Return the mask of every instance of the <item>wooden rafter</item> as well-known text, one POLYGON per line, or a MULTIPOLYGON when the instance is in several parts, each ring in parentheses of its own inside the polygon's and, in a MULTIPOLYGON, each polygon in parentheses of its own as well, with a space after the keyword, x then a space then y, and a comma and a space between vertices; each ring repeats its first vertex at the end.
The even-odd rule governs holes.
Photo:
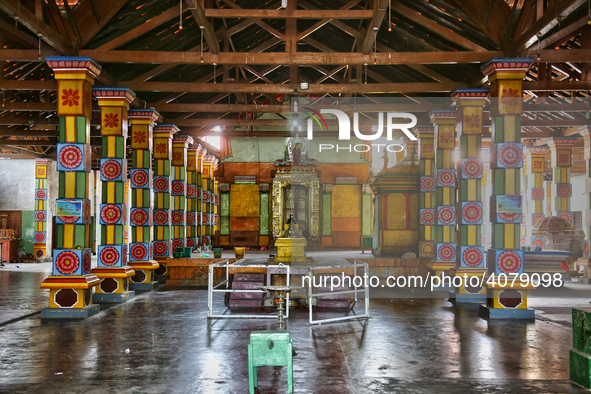
MULTIPOLYGON (((511 10, 508 4, 502 0, 481 0, 477 1, 469 0, 455 0, 455 4, 492 40, 496 44, 498 48, 503 49, 505 45, 503 38, 511 17, 511 10)), ((453 3, 454 1, 448 0, 453 3)))
POLYGON ((49 26, 35 16, 35 14, 30 11, 25 7, 20 5, 20 0, 2 0, 0 3, 0 10, 1 10, 11 17, 19 17, 19 23, 21 23, 36 35, 41 33, 41 38, 50 46, 60 52, 66 54, 72 53, 73 49, 73 45, 67 40, 49 26))
POLYGON ((556 8, 553 8, 546 11, 541 18, 537 19, 534 23, 516 38, 507 49, 508 55, 516 54, 531 46, 536 42, 538 34, 545 34, 558 24, 559 20, 563 19, 582 5, 587 3, 588 0, 563 0, 557 4, 556 8))
POLYGON ((81 48, 84 48, 100 31, 119 11, 127 2, 127 0, 100 0, 96 5, 96 10, 100 15, 100 22, 96 19, 94 9, 91 11, 92 5, 90 1, 82 1, 73 13, 78 21, 83 39, 82 38, 81 48))
POLYGON ((207 19, 205 15, 204 10, 197 0, 184 0, 188 4, 192 15, 199 27, 203 29, 204 36, 209 46, 210 51, 215 54, 219 53, 220 49, 218 40, 212 26, 207 19))
POLYGON ((486 51, 488 50, 478 45, 461 35, 451 30, 424 16, 418 12, 407 7, 398 1, 394 1, 391 8, 417 23, 421 26, 467 49, 475 51, 486 51))
MULTIPOLYGON (((174 6, 165 11, 161 14, 127 32, 116 37, 112 40, 103 44, 96 49, 100 50, 110 50, 123 45, 143 35, 174 18, 178 18, 179 12, 179 6, 174 6)), ((189 7, 184 6, 182 11, 186 11, 189 7)))
POLYGON ((373 16, 373 10, 319 10, 315 11, 303 10, 276 10, 254 9, 245 9, 239 8, 225 9, 205 9, 205 17, 222 18, 228 18, 281 19, 371 19, 373 16))
POLYGON ((362 52, 366 54, 370 53, 372 49, 377 38, 377 33, 382 24, 385 15, 388 8, 388 0, 375 0, 374 3, 373 15, 372 19, 369 24, 367 29, 367 33, 363 41, 362 46, 362 52))

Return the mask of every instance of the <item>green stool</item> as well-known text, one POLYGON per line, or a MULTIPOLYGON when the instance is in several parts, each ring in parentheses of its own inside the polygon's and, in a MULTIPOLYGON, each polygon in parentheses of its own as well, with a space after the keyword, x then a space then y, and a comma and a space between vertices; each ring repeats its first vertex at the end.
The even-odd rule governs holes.
POLYGON ((249 393, 254 394, 254 389, 257 385, 257 372, 256 367, 261 366, 287 366, 287 374, 288 386, 287 393, 293 393, 293 371, 292 348, 292 343, 289 332, 285 331, 260 331, 258 332, 251 332, 248 348, 249 387, 249 393))

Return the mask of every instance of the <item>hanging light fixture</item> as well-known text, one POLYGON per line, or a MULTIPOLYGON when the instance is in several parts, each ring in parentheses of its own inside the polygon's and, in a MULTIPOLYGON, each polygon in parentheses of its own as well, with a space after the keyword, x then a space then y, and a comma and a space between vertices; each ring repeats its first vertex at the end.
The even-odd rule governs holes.
POLYGON ((179 0, 179 29, 182 30, 183 28, 183 11, 182 0, 179 0))
POLYGON ((204 61, 203 54, 204 34, 204 30, 205 28, 204 26, 200 26, 201 36, 200 43, 201 59, 201 63, 205 62, 204 61))
POLYGON ((389 6, 388 4, 389 10, 388 31, 390 32, 392 31, 391 14, 391 0, 389 0, 389 6))

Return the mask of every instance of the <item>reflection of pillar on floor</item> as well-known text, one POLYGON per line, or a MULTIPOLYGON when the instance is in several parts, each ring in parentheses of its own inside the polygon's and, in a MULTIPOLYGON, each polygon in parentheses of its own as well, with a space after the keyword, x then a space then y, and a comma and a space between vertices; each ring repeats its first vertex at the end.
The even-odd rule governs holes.
POLYGON ((419 257, 432 259, 434 257, 435 241, 435 225, 436 221, 435 208, 435 190, 436 184, 434 174, 435 162, 434 139, 434 130, 433 126, 427 125, 423 125, 415 127, 415 132, 418 136, 419 142, 419 162, 420 184, 419 202, 420 214, 419 239, 419 257))
POLYGON ((187 208, 186 204, 187 184, 187 150, 189 145, 193 143, 193 138, 188 136, 174 136, 172 146, 172 158, 173 174, 171 186, 172 204, 171 223, 172 221, 172 252, 178 251, 177 249, 186 247, 186 212, 187 208))
POLYGON ((578 279, 580 283, 591 284, 591 126, 581 126, 579 129, 579 134, 583 136, 584 146, 584 154, 586 173, 585 195, 587 202, 587 209, 585 212, 584 218, 587 235, 583 247, 583 256, 576 261, 577 266, 583 267, 583 277, 578 279))
POLYGON ((59 142, 57 146, 57 170, 59 174, 59 189, 56 204, 56 225, 54 229, 57 248, 53 250, 52 274, 42 282, 41 288, 50 289, 49 308, 42 309, 40 318, 84 318, 100 312, 100 306, 92 303, 92 288, 100 283, 99 278, 91 274, 91 247, 94 241, 89 195, 89 176, 91 169, 90 120, 92 116, 92 87, 94 80, 101 72, 100 66, 87 57, 46 57, 47 65, 53 69, 58 83, 57 115, 59 116, 59 142))
POLYGON ((544 201, 545 195, 544 181, 545 161, 549 148, 543 147, 526 146, 524 149, 524 164, 525 184, 524 191, 525 189, 526 214, 525 218, 526 222, 526 232, 529 237, 529 244, 543 248, 544 246, 544 237, 534 236, 532 232, 534 225, 545 217, 545 205, 544 201))
POLYGON ((127 178, 126 142, 128 131, 128 113, 129 105, 135 98, 135 94, 127 88, 93 88, 93 94, 97 97, 100 110, 102 145, 102 158, 100 162, 100 176, 102 184, 102 196, 100 209, 101 243, 98 248, 97 259, 97 267, 91 271, 102 280, 96 288, 92 301, 100 303, 124 302, 134 296, 134 292, 129 290, 129 278, 135 274, 134 269, 127 265, 128 259, 128 248, 124 240, 124 227, 127 222, 125 199, 125 189, 127 178))
MULTIPOLYGON (((449 276, 449 270, 456 265, 456 232, 455 228, 456 222, 456 191, 457 179, 455 167, 455 131, 457 119, 457 114, 455 110, 440 110, 431 112, 430 117, 434 125, 435 139, 435 180, 436 184, 435 199, 435 217, 436 221, 435 234, 435 243, 434 259, 427 266, 434 271, 437 276, 449 276)), ((448 291, 453 290, 448 278, 444 286, 438 289, 448 291)))
POLYGON ((132 168, 130 172, 131 200, 130 220, 131 232, 131 241, 129 248, 130 260, 129 264, 135 271, 135 275, 130 278, 130 289, 146 291, 156 288, 158 284, 154 279, 154 271, 159 268, 159 263, 153 260, 152 237, 153 204, 151 195, 153 174, 152 167, 153 132, 154 123, 160 115, 153 109, 136 109, 129 111, 130 139, 132 151, 132 168))
POLYGON ((481 229, 483 222, 483 204, 481 198, 483 170, 482 151, 481 153, 483 122, 483 108, 489 93, 489 89, 458 89, 453 95, 454 103, 458 111, 458 121, 457 126, 460 155, 457 165, 458 193, 459 200, 457 204, 458 216, 458 244, 456 252, 456 266, 451 271, 451 275, 463 278, 460 285, 455 287, 455 292, 452 296, 456 302, 468 302, 481 303, 486 301, 486 289, 481 285, 483 276, 487 273, 484 250, 481 244, 481 229))
POLYGON ((196 215, 198 214, 197 205, 197 191, 198 185, 197 160, 198 153, 202 146, 198 144, 192 144, 188 146, 187 153, 187 193, 186 232, 186 246, 194 249, 198 247, 197 234, 197 226, 196 215))
POLYGON ((520 227, 523 215, 520 181, 520 170, 523 165, 523 150, 521 142, 521 123, 523 88, 523 78, 534 59, 516 59, 494 58, 483 66, 483 72, 491 82, 490 90, 491 112, 491 131, 492 143, 490 152, 492 195, 490 202, 492 227, 492 247, 488 252, 488 266, 491 276, 484 282, 487 289, 487 304, 480 307, 480 316, 491 319, 535 319, 534 309, 527 309, 527 289, 534 288, 530 281, 513 280, 513 275, 524 274, 524 253, 520 248, 520 227))
POLYGON ((171 197, 170 193, 171 175, 172 144, 173 134, 179 131, 178 127, 174 125, 159 125, 153 128, 153 151, 154 175, 153 180, 154 202, 154 209, 153 218, 154 228, 153 255, 155 260, 160 264, 159 268, 155 270, 156 280, 163 283, 169 277, 168 272, 165 262, 172 256, 171 245, 171 197))
POLYGON ((35 192, 35 221, 34 244, 34 256, 38 259, 43 259, 51 255, 47 251, 47 247, 50 237, 47 216, 47 208, 49 200, 49 178, 48 174, 51 173, 51 166, 52 160, 46 159, 36 159, 35 192))

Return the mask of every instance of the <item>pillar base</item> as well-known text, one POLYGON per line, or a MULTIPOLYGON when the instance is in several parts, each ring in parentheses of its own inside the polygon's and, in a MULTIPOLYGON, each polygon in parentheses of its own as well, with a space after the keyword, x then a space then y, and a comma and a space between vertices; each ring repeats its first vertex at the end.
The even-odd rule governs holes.
POLYGON ((506 309, 490 308, 483 304, 481 304, 479 310, 479 317, 486 319, 510 319, 531 320, 535 320, 535 309, 506 309))
POLYGON ((98 293, 94 293, 92 299, 94 303, 122 303, 127 301, 135 296, 135 291, 127 291, 122 293, 112 293, 106 294, 98 293))
POLYGON ((156 275, 155 274, 154 279, 161 284, 165 284, 169 277, 168 275, 156 275))
POLYGON ((578 351, 574 349, 570 349, 570 380, 574 383, 583 387, 587 389, 591 389, 591 357, 588 355, 578 351))
POLYGON ((442 292, 448 292, 452 294, 454 293, 455 289, 456 288, 452 285, 448 285, 446 282, 446 284, 442 284, 439 286, 433 286, 433 290, 431 291, 442 292))
POLYGON ((578 283, 587 284, 591 284, 591 278, 580 277, 579 279, 578 277, 578 283))
POLYGON ((476 303, 481 304, 486 302, 486 294, 461 294, 453 292, 450 292, 449 297, 450 295, 449 301, 454 304, 459 303, 476 303))
POLYGON ((154 282, 146 283, 130 283, 129 285, 129 289, 135 291, 151 291, 159 287, 160 283, 157 281, 152 281, 154 282))
POLYGON ((82 308, 45 308, 41 309, 41 320, 50 319, 83 319, 95 315, 100 312, 100 305, 92 304, 82 308))

